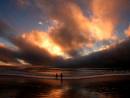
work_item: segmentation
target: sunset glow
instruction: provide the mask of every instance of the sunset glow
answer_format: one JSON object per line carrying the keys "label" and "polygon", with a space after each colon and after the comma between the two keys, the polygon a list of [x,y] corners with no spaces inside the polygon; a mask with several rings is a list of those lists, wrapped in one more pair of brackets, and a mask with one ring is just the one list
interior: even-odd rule
{"label": "sunset glow", "polygon": [[49,34],[48,34],[45,32],[35,31],[33,31],[29,33],[24,33],[22,36],[22,38],[35,45],[39,47],[40,48],[42,48],[49,52],[52,56],[58,56],[67,57],[67,56],[59,45],[54,42],[50,37]]}

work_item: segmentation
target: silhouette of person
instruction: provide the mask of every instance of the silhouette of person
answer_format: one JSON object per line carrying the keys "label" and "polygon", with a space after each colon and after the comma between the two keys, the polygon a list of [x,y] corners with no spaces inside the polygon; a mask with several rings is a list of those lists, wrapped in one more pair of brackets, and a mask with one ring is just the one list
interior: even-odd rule
{"label": "silhouette of person", "polygon": [[58,79],[58,74],[56,72],[56,79]]}
{"label": "silhouette of person", "polygon": [[61,72],[60,75],[61,79],[60,80],[62,86],[63,84],[63,74]]}
{"label": "silhouette of person", "polygon": [[60,77],[61,75],[61,80],[63,80],[63,74],[61,72]]}

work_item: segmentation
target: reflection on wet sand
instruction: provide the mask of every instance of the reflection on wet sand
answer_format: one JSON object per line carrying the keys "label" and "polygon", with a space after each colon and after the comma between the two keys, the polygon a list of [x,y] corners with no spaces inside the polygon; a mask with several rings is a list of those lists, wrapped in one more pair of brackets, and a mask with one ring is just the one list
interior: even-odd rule
{"label": "reflection on wet sand", "polygon": [[22,85],[18,84],[19,85],[13,84],[12,86],[12,84],[1,86],[0,87],[0,94],[1,98],[130,98],[129,92],[130,88],[129,82],[127,81],[128,82],[124,82],[112,84],[96,85],[97,86],[91,85],[86,86],[72,85],[66,85],[52,86],[45,84],[38,83],[34,82],[23,83]]}
{"label": "reflection on wet sand", "polygon": [[[52,69],[29,70],[25,71],[11,69],[5,70],[6,71],[0,70],[0,98],[130,98],[130,93],[129,95],[130,87],[130,74],[129,76],[130,71],[118,71],[99,69],[58,69],[50,68]],[[56,71],[58,76],[56,78]],[[45,78],[46,77],[53,77],[51,78]],[[36,73],[34,74],[29,74],[31,73]],[[43,77],[43,78],[39,78],[39,77]]]}

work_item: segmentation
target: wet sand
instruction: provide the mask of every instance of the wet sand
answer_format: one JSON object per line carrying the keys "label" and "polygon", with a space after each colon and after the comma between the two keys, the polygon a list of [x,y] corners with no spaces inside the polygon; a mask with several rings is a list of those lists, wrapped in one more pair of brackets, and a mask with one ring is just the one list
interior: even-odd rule
{"label": "wet sand", "polygon": [[[0,97],[3,98],[130,98],[129,92],[130,88],[130,76],[129,71],[117,71],[109,70],[107,71],[103,69],[76,69],[67,69],[51,68],[36,70],[38,69],[33,70],[21,68],[1,68],[0,71]],[[62,72],[63,74],[63,79],[61,79],[59,75],[57,80],[55,76],[55,75],[56,71],[58,74]]]}

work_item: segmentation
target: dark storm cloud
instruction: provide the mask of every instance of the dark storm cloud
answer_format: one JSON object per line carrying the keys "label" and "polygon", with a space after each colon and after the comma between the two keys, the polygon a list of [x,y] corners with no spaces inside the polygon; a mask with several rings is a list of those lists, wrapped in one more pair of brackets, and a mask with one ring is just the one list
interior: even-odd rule
{"label": "dark storm cloud", "polygon": [[14,37],[14,44],[19,48],[20,54],[19,52],[19,57],[30,63],[35,64],[47,64],[53,61],[54,57],[53,59],[48,52],[43,49],[41,49],[38,47],[34,45],[29,43],[20,37],[16,37],[15,39]]}
{"label": "dark storm cloud", "polygon": [[129,64],[130,66],[130,60],[129,62],[130,54],[130,38],[120,43],[115,45],[116,46],[112,46],[112,48],[106,50],[95,52],[89,55],[76,58],[77,59],[69,59],[71,60],[61,62],[56,64],[57,67],[70,67],[70,68],[74,67],[75,69],[75,67],[82,68],[80,67],[86,68],[90,67],[91,68],[111,68],[128,69],[130,68]]}
{"label": "dark storm cloud", "polygon": [[[17,51],[13,52],[9,49],[1,48],[3,52],[4,51],[8,51],[6,52],[8,57],[12,60],[16,60],[17,58],[22,59],[30,63],[35,64],[46,64],[53,61],[54,57],[53,59],[48,52],[43,49],[41,49],[37,47],[36,46],[29,43],[23,39],[22,38],[22,37],[17,35],[16,33],[14,37],[14,33],[11,33],[15,31],[16,30],[11,29],[11,27],[7,24],[5,22],[1,21],[0,24],[0,37],[2,37],[14,44],[18,49]],[[1,54],[2,58],[4,55],[2,52]]]}
{"label": "dark storm cloud", "polygon": [[14,51],[10,49],[5,46],[0,46],[0,61],[7,62],[8,63],[9,62],[13,62],[18,63],[17,59],[17,55],[16,51]]}

